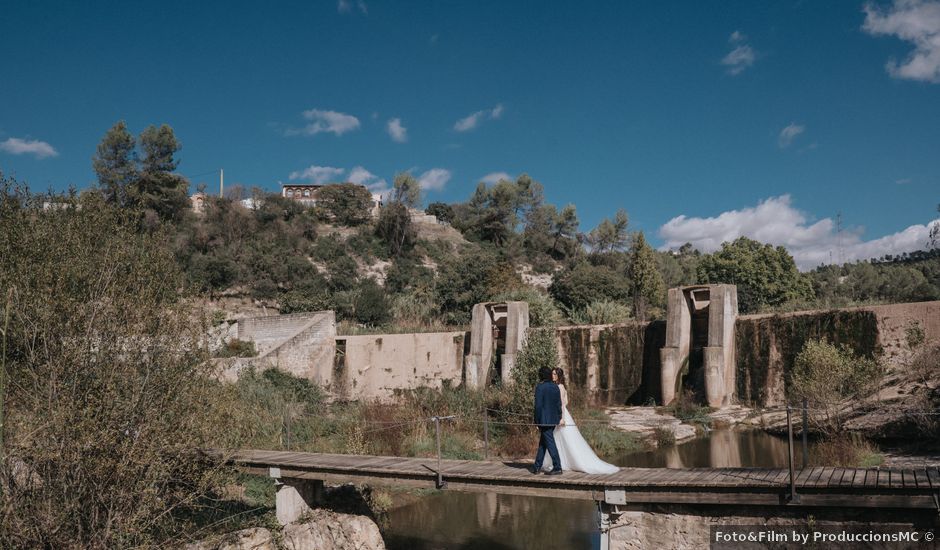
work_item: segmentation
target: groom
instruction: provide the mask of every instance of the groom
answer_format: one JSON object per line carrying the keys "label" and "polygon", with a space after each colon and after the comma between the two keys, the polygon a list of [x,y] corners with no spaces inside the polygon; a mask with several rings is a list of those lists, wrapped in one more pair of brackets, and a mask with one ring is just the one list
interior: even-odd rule
{"label": "groom", "polygon": [[534,422],[538,427],[540,434],[539,446],[535,460],[534,467],[530,470],[533,474],[537,474],[541,471],[546,449],[551,457],[553,469],[545,475],[558,475],[562,474],[560,457],[554,439],[554,428],[560,423],[562,416],[562,408],[560,392],[558,386],[552,382],[552,370],[548,367],[542,367],[539,371],[539,377],[541,381],[537,386],[535,390]]}

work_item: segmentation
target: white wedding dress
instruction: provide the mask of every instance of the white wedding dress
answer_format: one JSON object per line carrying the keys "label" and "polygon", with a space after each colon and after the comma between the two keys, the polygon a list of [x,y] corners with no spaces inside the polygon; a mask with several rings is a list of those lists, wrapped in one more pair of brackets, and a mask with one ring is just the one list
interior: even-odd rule
{"label": "white wedding dress", "polygon": [[[567,408],[568,400],[567,393],[564,385],[559,385],[562,401],[562,412],[563,424],[558,425],[554,430],[554,437],[561,464],[561,469],[565,471],[577,471],[592,474],[610,474],[618,472],[620,467],[604,462],[595,454],[580,432]],[[550,454],[546,453],[543,470],[552,470],[553,464]]]}

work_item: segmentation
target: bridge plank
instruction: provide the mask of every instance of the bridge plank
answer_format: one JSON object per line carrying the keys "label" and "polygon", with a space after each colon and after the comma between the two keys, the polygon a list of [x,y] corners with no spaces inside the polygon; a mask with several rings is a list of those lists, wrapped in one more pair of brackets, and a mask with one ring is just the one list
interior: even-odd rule
{"label": "bridge plank", "polygon": [[813,467],[812,472],[810,476],[804,484],[804,487],[815,487],[818,480],[824,469],[821,467]]}
{"label": "bridge plank", "polygon": [[940,468],[927,468],[927,474],[928,480],[932,489],[940,489]]}
{"label": "bridge plank", "polygon": [[885,488],[889,487],[890,475],[890,471],[883,469],[879,469],[877,479],[877,488]]}
{"label": "bridge plank", "polygon": [[843,471],[842,479],[839,486],[844,487],[851,487],[854,481],[854,477],[856,472],[856,468],[848,468]]}
{"label": "bridge plank", "polygon": [[803,487],[806,483],[809,477],[812,475],[813,471],[811,468],[805,468],[800,470],[796,478],[796,483],[797,487]]}
{"label": "bridge plank", "polygon": [[927,476],[926,469],[918,469],[914,470],[915,480],[918,487],[929,488],[930,486]]}
{"label": "bridge plank", "polygon": [[835,474],[835,468],[829,467],[825,467],[823,472],[820,477],[817,483],[817,487],[828,487],[830,478]]}

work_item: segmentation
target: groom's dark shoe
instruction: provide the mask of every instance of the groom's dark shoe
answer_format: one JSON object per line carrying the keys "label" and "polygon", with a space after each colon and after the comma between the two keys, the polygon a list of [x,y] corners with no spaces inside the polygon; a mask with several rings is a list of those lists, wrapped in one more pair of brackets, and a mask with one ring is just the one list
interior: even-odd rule
{"label": "groom's dark shoe", "polygon": [[560,475],[564,472],[563,471],[559,469],[560,470],[552,470],[546,473],[545,475]]}
{"label": "groom's dark shoe", "polygon": [[533,466],[531,466],[527,468],[530,473],[533,474],[539,474],[541,470]]}

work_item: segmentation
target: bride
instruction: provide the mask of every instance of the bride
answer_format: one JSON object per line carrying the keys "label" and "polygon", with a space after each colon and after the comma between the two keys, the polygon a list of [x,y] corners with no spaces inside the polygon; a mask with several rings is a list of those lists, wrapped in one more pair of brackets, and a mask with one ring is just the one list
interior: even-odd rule
{"label": "bride", "polygon": [[[560,367],[552,370],[552,379],[559,387],[562,403],[562,421],[554,430],[554,436],[561,464],[562,470],[578,471],[591,474],[611,474],[619,471],[619,467],[602,461],[593,451],[580,432],[568,410],[568,398],[565,386],[565,377],[564,372]],[[553,466],[550,455],[546,455],[543,469],[550,470]]]}

